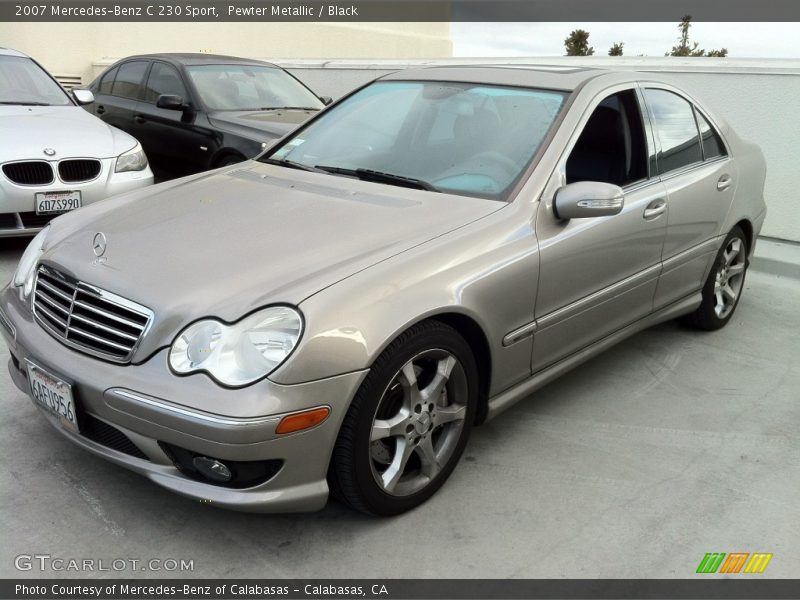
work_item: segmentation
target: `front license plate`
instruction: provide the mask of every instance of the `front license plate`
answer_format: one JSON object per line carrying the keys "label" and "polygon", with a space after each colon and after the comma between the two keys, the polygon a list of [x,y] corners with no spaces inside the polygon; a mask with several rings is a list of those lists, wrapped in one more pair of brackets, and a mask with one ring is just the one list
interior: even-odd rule
{"label": "front license plate", "polygon": [[50,215],[64,213],[82,207],[81,191],[60,191],[58,192],[41,192],[35,194],[36,210],[36,215]]}
{"label": "front license plate", "polygon": [[27,369],[32,398],[47,410],[57,416],[64,427],[78,433],[79,431],[71,385],[48,373],[27,360]]}

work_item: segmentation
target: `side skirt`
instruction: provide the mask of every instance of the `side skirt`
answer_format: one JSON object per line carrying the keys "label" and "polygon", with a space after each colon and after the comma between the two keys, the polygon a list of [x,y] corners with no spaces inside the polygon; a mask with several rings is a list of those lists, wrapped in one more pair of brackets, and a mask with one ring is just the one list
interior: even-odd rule
{"label": "side skirt", "polygon": [[487,420],[494,418],[516,403],[563,374],[623,340],[643,330],[658,324],[692,312],[701,304],[702,300],[701,290],[697,292],[663,308],[586,347],[554,364],[536,373],[527,379],[489,399]]}

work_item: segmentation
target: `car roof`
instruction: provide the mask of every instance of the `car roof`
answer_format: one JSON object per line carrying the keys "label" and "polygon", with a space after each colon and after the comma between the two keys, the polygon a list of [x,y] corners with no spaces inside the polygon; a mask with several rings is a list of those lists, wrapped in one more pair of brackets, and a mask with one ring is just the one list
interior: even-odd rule
{"label": "car roof", "polygon": [[155,53],[151,54],[134,55],[126,57],[122,60],[138,59],[163,60],[174,64],[187,66],[194,65],[237,64],[257,66],[267,66],[275,68],[281,68],[276,65],[268,62],[252,59],[231,56],[202,53]]}
{"label": "car roof", "polygon": [[23,57],[29,58],[29,56],[21,52],[14,49],[8,48],[0,47],[0,55],[6,56],[10,56]]}
{"label": "car roof", "polygon": [[389,81],[407,81],[411,80],[461,82],[492,85],[504,85],[558,90],[570,92],[580,87],[589,80],[604,77],[612,78],[618,81],[635,81],[642,75],[637,73],[583,67],[553,66],[516,63],[512,65],[463,65],[437,66],[402,70],[383,76],[380,80]]}

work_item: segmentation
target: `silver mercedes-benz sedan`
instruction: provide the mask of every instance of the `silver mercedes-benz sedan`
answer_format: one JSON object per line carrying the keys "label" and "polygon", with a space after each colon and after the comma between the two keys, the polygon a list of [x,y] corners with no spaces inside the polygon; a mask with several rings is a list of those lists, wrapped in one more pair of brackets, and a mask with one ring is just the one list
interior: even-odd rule
{"label": "silver mercedes-benz sedan", "polygon": [[323,111],[253,161],[132,192],[58,218],[28,246],[13,280],[0,295],[0,327],[11,351],[10,376],[55,427],[71,441],[176,492],[211,505],[251,511],[302,511],[322,508],[330,491],[355,509],[378,515],[394,515],[423,503],[444,483],[458,462],[473,426],[499,413],[555,377],[641,329],[678,316],[699,329],[714,330],[729,322],[743,291],[745,274],[764,216],[765,163],[759,148],[745,141],[695,97],[651,75],[582,69],[444,67],[395,73],[363,87]]}

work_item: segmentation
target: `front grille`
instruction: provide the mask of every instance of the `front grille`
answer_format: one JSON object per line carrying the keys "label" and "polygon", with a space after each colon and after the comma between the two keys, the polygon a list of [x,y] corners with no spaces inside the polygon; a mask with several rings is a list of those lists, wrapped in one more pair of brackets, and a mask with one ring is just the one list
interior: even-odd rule
{"label": "front grille", "polygon": [[154,316],[149,309],[114,294],[68,277],[49,267],[39,266],[34,291],[34,313],[39,323],[52,335],[70,347],[97,357],[120,363],[128,363]]}
{"label": "front grille", "polygon": [[59,215],[58,214],[42,215],[38,215],[34,212],[24,212],[19,214],[24,228],[42,228]]}
{"label": "front grille", "polygon": [[22,185],[42,185],[52,183],[54,178],[52,167],[47,161],[29,161],[4,164],[2,168],[3,172],[8,179],[13,182]]}
{"label": "front grille", "polygon": [[99,444],[126,454],[145,460],[150,460],[127,436],[116,428],[100,420],[89,414],[85,413],[81,417],[81,434],[85,437]]}
{"label": "front grille", "polygon": [[59,177],[64,182],[73,183],[89,181],[95,179],[100,173],[101,169],[101,165],[100,161],[92,159],[71,159],[61,161],[58,165]]}

